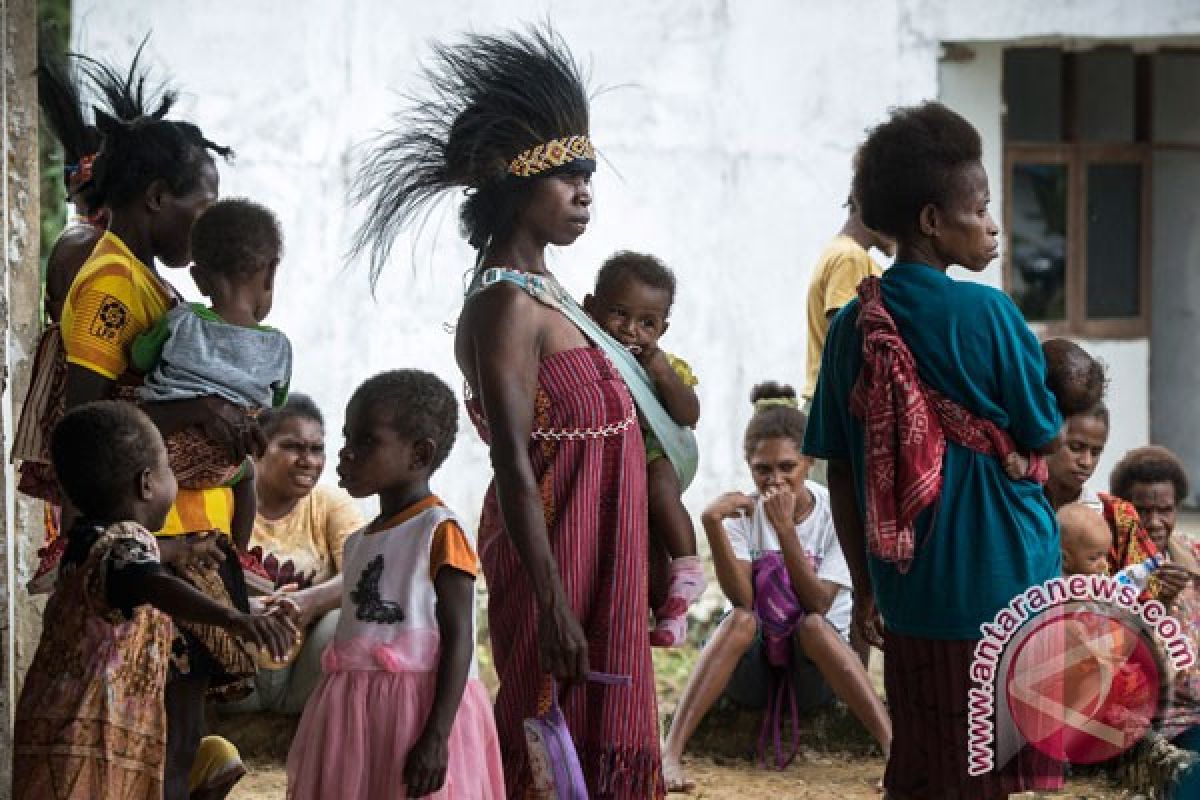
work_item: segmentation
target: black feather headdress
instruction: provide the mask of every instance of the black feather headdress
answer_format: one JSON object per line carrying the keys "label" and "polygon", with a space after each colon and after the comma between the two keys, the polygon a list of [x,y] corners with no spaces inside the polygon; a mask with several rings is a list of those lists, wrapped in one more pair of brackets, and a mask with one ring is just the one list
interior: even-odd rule
{"label": "black feather headdress", "polygon": [[149,37],[148,33],[140,43],[127,69],[123,72],[109,64],[82,54],[74,54],[81,64],[81,69],[103,101],[100,107],[106,115],[119,120],[130,121],[143,117],[164,118],[178,98],[178,91],[164,83],[151,83],[149,77],[149,70],[142,64],[141,59]]}
{"label": "black feather headdress", "polygon": [[60,47],[52,30],[44,26],[39,31],[37,58],[38,101],[45,125],[63,149],[65,165],[75,165],[84,157],[95,153],[99,148],[100,134],[88,121],[80,87],[78,72],[68,58],[67,52]]}
{"label": "black feather headdress", "polygon": [[395,239],[428,204],[450,188],[466,188],[467,198],[460,213],[464,236],[480,251],[513,224],[514,201],[526,188],[529,180],[510,170],[515,158],[541,145],[569,139],[580,148],[547,165],[571,169],[594,170],[594,156],[586,137],[589,132],[588,96],[583,72],[560,35],[547,27],[495,35],[470,34],[459,45],[434,44],[432,60],[422,69],[425,91],[404,96],[410,105],[394,118],[394,127],[375,139],[358,171],[352,189],[352,201],[365,207],[366,217],[356,233],[351,254],[369,254],[372,281],[379,276]]}

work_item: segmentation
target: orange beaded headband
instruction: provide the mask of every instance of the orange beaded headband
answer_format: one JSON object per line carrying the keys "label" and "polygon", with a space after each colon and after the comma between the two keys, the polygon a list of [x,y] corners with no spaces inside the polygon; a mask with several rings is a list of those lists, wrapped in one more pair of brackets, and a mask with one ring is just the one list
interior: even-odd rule
{"label": "orange beaded headband", "polygon": [[518,154],[508,165],[508,173],[518,177],[532,177],[549,170],[557,168],[575,161],[588,161],[593,169],[595,164],[595,148],[586,135],[575,135],[539,144]]}

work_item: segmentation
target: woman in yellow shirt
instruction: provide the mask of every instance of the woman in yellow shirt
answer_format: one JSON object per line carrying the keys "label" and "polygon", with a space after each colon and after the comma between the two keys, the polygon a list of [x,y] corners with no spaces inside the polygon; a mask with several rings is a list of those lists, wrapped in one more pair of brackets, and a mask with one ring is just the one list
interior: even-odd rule
{"label": "woman in yellow shirt", "polygon": [[[218,196],[218,175],[210,151],[226,156],[230,151],[207,140],[194,124],[163,119],[174,98],[168,93],[153,114],[120,121],[98,111],[96,121],[103,138],[90,181],[81,188],[92,206],[110,209],[110,225],[71,286],[63,309],[62,326],[67,365],[66,408],[101,399],[130,399],[141,377],[130,369],[127,345],[180,300],[177,292],[155,271],[155,258],[170,267],[184,267],[190,262],[189,234],[193,222]],[[182,800],[188,797],[188,775],[203,732],[203,699],[212,677],[230,678],[227,660],[236,660],[240,651],[233,640],[218,642],[203,635],[173,646],[172,673],[165,694],[168,724],[165,799]],[[198,531],[202,535],[162,540],[163,559],[185,572],[198,563],[212,564],[226,559],[213,531],[229,532],[233,508],[230,489],[181,491],[159,537],[173,537]],[[211,438],[226,442],[238,457],[261,450],[261,434],[225,402],[209,398],[150,407],[146,409],[164,435],[195,424]],[[201,588],[218,596],[226,590],[218,584]]]}

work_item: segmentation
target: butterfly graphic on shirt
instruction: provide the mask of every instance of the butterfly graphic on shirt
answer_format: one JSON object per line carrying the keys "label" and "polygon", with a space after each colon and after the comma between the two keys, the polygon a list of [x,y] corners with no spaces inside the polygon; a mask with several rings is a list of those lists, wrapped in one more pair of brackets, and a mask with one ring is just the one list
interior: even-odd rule
{"label": "butterfly graphic on shirt", "polygon": [[384,600],[381,596],[379,586],[384,568],[384,557],[380,553],[372,559],[363,570],[354,590],[350,594],[350,599],[357,605],[356,616],[358,620],[382,624],[395,624],[405,620],[405,614],[399,603]]}

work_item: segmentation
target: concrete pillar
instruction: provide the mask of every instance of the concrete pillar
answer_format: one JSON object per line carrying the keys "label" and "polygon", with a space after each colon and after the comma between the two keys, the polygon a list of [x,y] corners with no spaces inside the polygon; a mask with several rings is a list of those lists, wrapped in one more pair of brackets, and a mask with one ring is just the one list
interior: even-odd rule
{"label": "concrete pillar", "polygon": [[28,573],[30,551],[40,538],[39,505],[16,497],[13,470],[7,460],[17,413],[28,386],[29,364],[38,331],[39,283],[39,226],[36,83],[32,73],[36,63],[36,0],[0,0],[0,42],[4,75],[0,90],[3,124],[0,135],[4,150],[0,181],[0,229],[3,245],[3,269],[0,273],[0,328],[4,346],[0,350],[0,452],[4,470],[0,474],[0,498],[4,499],[0,530],[0,777],[0,798],[10,797],[12,719],[19,678],[32,656],[40,619],[20,580]]}

